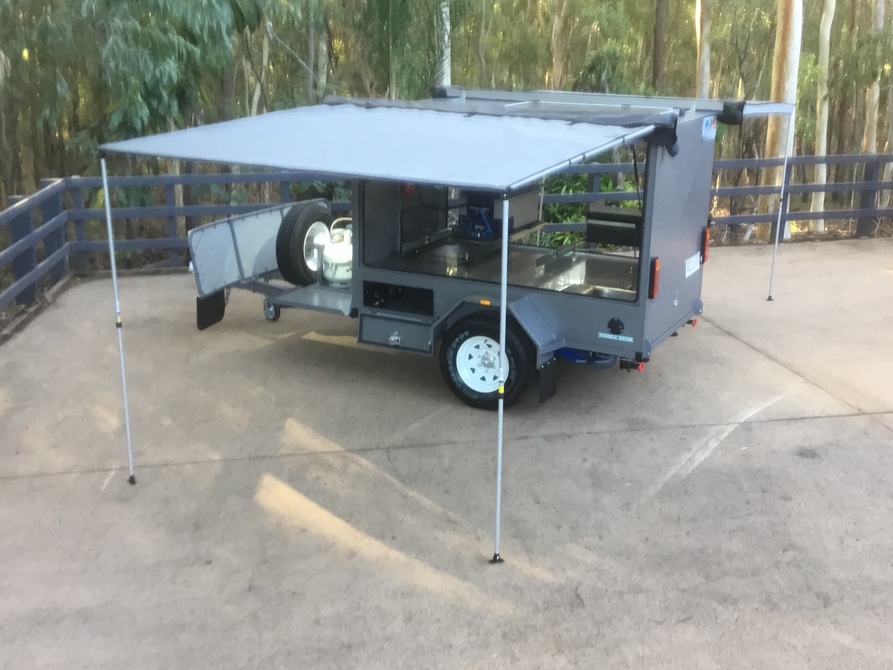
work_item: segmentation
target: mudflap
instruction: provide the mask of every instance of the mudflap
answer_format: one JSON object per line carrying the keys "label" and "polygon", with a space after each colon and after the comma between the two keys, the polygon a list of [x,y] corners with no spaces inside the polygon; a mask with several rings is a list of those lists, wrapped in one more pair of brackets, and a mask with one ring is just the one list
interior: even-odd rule
{"label": "mudflap", "polygon": [[196,297],[196,322],[198,330],[204,330],[219,322],[224,318],[226,305],[226,289],[222,289],[203,298],[201,297]]}
{"label": "mudflap", "polygon": [[557,388],[557,371],[556,358],[552,359],[543,364],[539,371],[539,401],[541,404],[556,394]]}

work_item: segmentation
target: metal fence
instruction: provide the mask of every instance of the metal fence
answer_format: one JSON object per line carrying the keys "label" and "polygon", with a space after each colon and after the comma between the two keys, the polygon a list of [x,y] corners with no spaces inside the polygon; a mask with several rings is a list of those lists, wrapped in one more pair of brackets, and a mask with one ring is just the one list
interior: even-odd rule
{"label": "metal fence", "polygon": [[[204,174],[118,177],[109,179],[119,265],[161,265],[176,267],[185,265],[186,229],[211,220],[254,211],[275,202],[288,202],[332,188],[324,175],[285,172],[241,174]],[[7,210],[0,212],[0,321],[37,300],[40,293],[75,271],[82,272],[104,268],[108,262],[101,180],[95,176],[40,181],[40,189],[30,197],[10,197]],[[838,237],[864,237],[890,233],[893,208],[889,200],[893,182],[881,180],[886,166],[893,165],[893,155],[847,155],[819,157],[801,156],[790,159],[784,177],[787,196],[781,204],[782,218],[796,237],[811,221],[824,220],[827,233]],[[755,226],[775,223],[778,215],[766,201],[779,192],[773,178],[767,185],[760,180],[784,165],[781,159],[716,160],[715,164],[712,212],[713,223],[727,232],[713,239],[748,239]],[[575,165],[563,173],[562,188],[544,195],[544,205],[577,205],[602,201],[633,201],[641,197],[631,181],[635,168],[629,163]],[[827,164],[831,175],[826,185],[809,183],[814,165]],[[809,195],[821,191],[827,193],[825,210],[809,212]],[[336,212],[350,209],[343,196],[332,205]],[[586,186],[566,192],[575,175]],[[178,186],[188,193],[178,205]],[[729,233],[744,229],[743,235]]]}

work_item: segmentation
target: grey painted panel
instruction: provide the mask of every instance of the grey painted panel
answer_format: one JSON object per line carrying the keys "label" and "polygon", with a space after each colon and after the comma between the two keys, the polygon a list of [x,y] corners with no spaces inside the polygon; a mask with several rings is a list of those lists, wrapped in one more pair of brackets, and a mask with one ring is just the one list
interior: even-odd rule
{"label": "grey painted panel", "polygon": [[525,331],[537,348],[537,352],[548,353],[564,346],[564,340],[556,336],[554,330],[554,323],[548,323],[527,295],[510,303],[508,307],[512,314]]}
{"label": "grey painted panel", "polygon": [[362,241],[363,262],[367,264],[374,263],[385,257],[397,254],[399,241],[398,223],[400,216],[400,184],[395,182],[361,181],[360,186],[360,201],[362,224],[359,228],[359,237]]}
{"label": "grey painted panel", "polygon": [[[600,298],[509,286],[508,291],[509,305],[526,298],[531,307],[552,330],[556,338],[560,338],[565,346],[628,357],[640,350],[643,342],[644,316],[642,308],[635,304]],[[413,286],[433,290],[435,320],[439,322],[452,314],[462,302],[474,305],[482,311],[495,311],[499,304],[499,284],[494,283],[376,268],[365,267],[354,274],[354,281],[362,280]],[[609,335],[608,322],[614,318],[622,319],[625,327],[620,339],[606,338],[599,333]],[[482,299],[490,302],[486,306],[479,304]],[[550,345],[544,340],[548,351]]]}
{"label": "grey painted panel", "polygon": [[232,232],[229,221],[219,221],[191,230],[188,236],[188,241],[198,293],[199,297],[205,297],[225,288],[239,283],[242,278],[239,268]]}
{"label": "grey painted panel", "polygon": [[211,223],[191,230],[187,236],[199,296],[203,297],[252,278],[277,270],[275,243],[283,212],[289,208],[290,204]]}
{"label": "grey painted panel", "polygon": [[292,205],[288,204],[270,209],[236,218],[230,219],[236,244],[244,273],[243,280],[278,269],[276,258],[275,245],[277,234],[284,214]]}
{"label": "grey painted panel", "polygon": [[366,314],[361,314],[360,319],[358,340],[362,342],[372,344],[382,345],[397,349],[414,351],[429,354],[433,352],[433,341],[430,324],[410,321],[403,319],[383,317]]}
{"label": "grey painted panel", "polygon": [[304,308],[319,311],[349,315],[351,308],[351,293],[347,290],[315,285],[288,289],[277,292],[271,292],[267,293],[269,299],[272,304],[282,307]]}
{"label": "grey painted panel", "polygon": [[707,223],[709,211],[709,195],[714,149],[714,137],[704,125],[710,123],[710,116],[701,115],[678,124],[677,131],[680,151],[674,158],[664,149],[656,149],[652,158],[654,173],[649,172],[649,184],[653,184],[649,194],[648,207],[654,213],[651,222],[649,258],[660,257],[660,280],[658,298],[648,301],[645,336],[655,345],[670,335],[702,308],[700,297],[703,274],[700,261],[702,232]]}

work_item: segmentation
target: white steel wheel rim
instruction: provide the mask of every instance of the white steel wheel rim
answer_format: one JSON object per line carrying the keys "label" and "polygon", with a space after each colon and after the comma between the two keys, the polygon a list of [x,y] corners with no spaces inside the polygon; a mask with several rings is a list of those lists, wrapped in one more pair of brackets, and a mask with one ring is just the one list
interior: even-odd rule
{"label": "white steel wheel rim", "polygon": [[304,239],[303,249],[304,261],[308,268],[312,272],[317,272],[319,260],[317,257],[316,244],[327,245],[330,241],[331,236],[327,225],[321,221],[316,221],[308,229]]}
{"label": "white steel wheel rim", "polygon": [[460,346],[456,354],[456,370],[461,381],[472,390],[479,393],[492,393],[497,391],[500,384],[499,376],[500,370],[499,343],[491,338],[483,335],[476,335],[468,338]]}

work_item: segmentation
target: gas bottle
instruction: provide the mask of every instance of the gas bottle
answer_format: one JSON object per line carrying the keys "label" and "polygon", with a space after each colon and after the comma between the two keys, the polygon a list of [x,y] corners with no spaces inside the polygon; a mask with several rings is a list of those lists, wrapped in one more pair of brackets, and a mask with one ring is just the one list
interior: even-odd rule
{"label": "gas bottle", "polygon": [[347,287],[351,284],[353,251],[352,246],[352,231],[348,228],[331,229],[331,242],[326,245],[323,254],[323,277],[330,284],[336,287]]}

